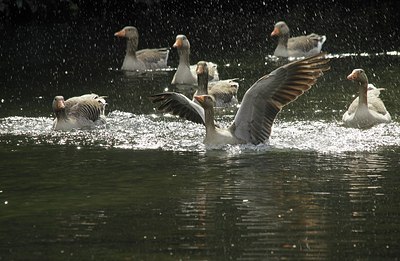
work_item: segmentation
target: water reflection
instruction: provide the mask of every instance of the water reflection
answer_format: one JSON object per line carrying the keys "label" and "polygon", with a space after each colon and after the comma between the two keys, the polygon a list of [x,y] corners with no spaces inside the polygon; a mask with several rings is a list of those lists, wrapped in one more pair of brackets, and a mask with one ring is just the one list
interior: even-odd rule
{"label": "water reflection", "polygon": [[[299,260],[324,260],[336,255],[344,257],[351,251],[355,251],[362,256],[370,255],[359,251],[368,247],[375,248],[372,237],[381,232],[370,228],[376,225],[375,214],[384,195],[383,190],[387,160],[380,154],[361,154],[332,157],[321,156],[316,158],[309,154],[278,152],[279,158],[276,152],[271,155],[249,154],[227,157],[224,165],[218,168],[216,164],[221,161],[212,156],[202,159],[208,167],[195,174],[197,178],[194,186],[185,191],[186,197],[181,203],[180,211],[177,215],[180,230],[185,234],[185,243],[180,248],[200,251],[213,251],[215,244],[222,244],[213,240],[214,236],[223,241],[224,249],[216,250],[219,257],[229,258],[236,257],[240,260],[267,258],[295,258]],[[350,216],[346,214],[345,209],[350,209]],[[220,174],[222,168],[230,170]],[[340,229],[335,231],[336,223]]]}

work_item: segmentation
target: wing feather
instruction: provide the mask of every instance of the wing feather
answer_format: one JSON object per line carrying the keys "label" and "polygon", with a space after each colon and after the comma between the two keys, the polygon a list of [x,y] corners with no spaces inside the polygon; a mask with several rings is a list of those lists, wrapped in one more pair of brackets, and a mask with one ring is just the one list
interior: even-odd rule
{"label": "wing feather", "polygon": [[284,106],[295,100],[311,87],[324,72],[330,69],[328,64],[329,59],[325,57],[325,53],[321,53],[314,56],[287,64],[262,77],[248,89],[243,98],[241,106],[235,117],[234,122],[231,128],[237,138],[256,144],[267,141],[271,133],[271,129],[276,116]]}
{"label": "wing feather", "polygon": [[169,113],[173,114],[190,121],[197,123],[204,124],[205,120],[204,109],[198,104],[192,101],[182,94],[173,92],[166,92],[164,93],[157,94],[147,97],[154,103],[162,103],[157,107],[157,111],[158,110],[165,113]]}

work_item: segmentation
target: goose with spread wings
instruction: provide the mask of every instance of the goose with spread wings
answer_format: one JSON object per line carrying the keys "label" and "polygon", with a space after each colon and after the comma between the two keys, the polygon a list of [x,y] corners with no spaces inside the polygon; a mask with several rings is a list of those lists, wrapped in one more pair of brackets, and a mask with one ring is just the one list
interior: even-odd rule
{"label": "goose with spread wings", "polygon": [[203,142],[208,145],[241,144],[249,143],[254,144],[266,143],[269,139],[273,123],[277,115],[284,106],[295,100],[311,87],[324,72],[330,70],[329,61],[324,52],[304,59],[292,62],[280,67],[269,74],[262,77],[257,81],[246,91],[239,109],[230,127],[225,129],[216,126],[214,120],[214,98],[209,95],[200,95],[195,97],[204,111],[204,115],[199,114],[197,109],[186,110],[186,114],[181,116],[187,119],[191,120],[197,117],[203,120],[206,130],[206,136]]}

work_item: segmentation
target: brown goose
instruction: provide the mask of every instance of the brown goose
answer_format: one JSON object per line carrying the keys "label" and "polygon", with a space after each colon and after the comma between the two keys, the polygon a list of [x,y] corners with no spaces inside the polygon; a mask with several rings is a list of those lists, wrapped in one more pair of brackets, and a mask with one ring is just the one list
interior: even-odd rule
{"label": "brown goose", "polygon": [[[190,45],[189,41],[185,35],[178,35],[174,44],[173,47],[177,48],[179,57],[179,62],[177,70],[173,78],[171,84],[186,85],[193,85],[197,83],[196,65],[190,65]],[[217,69],[217,65],[211,62],[207,62],[208,66],[209,74],[209,81],[219,81],[219,75]]]}
{"label": "brown goose", "polygon": [[[280,67],[269,74],[264,76],[254,83],[246,92],[240,107],[231,126],[226,129],[216,127],[214,121],[214,98],[209,95],[194,96],[204,109],[204,123],[206,127],[206,136],[204,140],[205,144],[215,145],[252,143],[257,144],[264,143],[268,141],[273,123],[277,115],[284,106],[295,100],[311,87],[324,72],[330,69],[328,64],[329,60],[323,52],[314,56],[293,62]],[[184,116],[187,119],[194,118],[197,111],[193,110],[191,111],[187,110]],[[201,116],[197,113],[197,117]]]}
{"label": "brown goose", "polygon": [[126,26],[121,30],[113,34],[118,37],[127,38],[127,43],[126,54],[121,69],[129,71],[141,71],[157,69],[164,68],[168,68],[167,63],[169,52],[169,48],[147,49],[143,49],[138,51],[138,46],[139,36],[137,28],[133,26]]}
{"label": "brown goose", "polygon": [[359,87],[359,96],[351,104],[348,109],[344,114],[342,118],[344,125],[349,127],[360,128],[368,128],[380,123],[387,123],[391,121],[391,117],[388,111],[387,111],[383,102],[379,97],[381,88],[377,88],[371,84],[368,84],[368,79],[364,70],[362,69],[354,69],[351,74],[347,76],[347,79],[353,81],[357,83]]}
{"label": "brown goose", "polygon": [[86,94],[81,96],[69,98],[65,101],[63,96],[56,96],[53,101],[52,108],[53,106],[53,111],[56,117],[53,124],[53,130],[67,130],[85,128],[91,128],[97,125],[104,124],[106,123],[105,112],[106,101],[104,96],[99,96],[96,94]]}
{"label": "brown goose", "polygon": [[271,36],[278,36],[278,44],[274,52],[274,56],[289,57],[306,57],[320,53],[323,44],[326,40],[326,36],[324,35],[321,36],[314,33],[307,35],[290,38],[290,30],[286,23],[282,21],[275,23],[273,33],[272,31]]}
{"label": "brown goose", "polygon": [[[161,102],[157,109],[160,111],[173,114],[194,122],[204,124],[205,122],[204,110],[195,99],[191,100],[181,93],[171,92],[167,92],[163,93],[157,94],[148,97],[153,103],[157,103]],[[208,66],[207,62],[202,61],[198,62],[196,70],[198,83],[198,89],[194,95],[208,94],[213,97],[214,101],[215,101],[214,106],[221,107],[227,107],[237,105],[237,100],[236,96],[238,88],[238,83],[233,80],[235,79],[219,81],[212,85],[208,85]]]}

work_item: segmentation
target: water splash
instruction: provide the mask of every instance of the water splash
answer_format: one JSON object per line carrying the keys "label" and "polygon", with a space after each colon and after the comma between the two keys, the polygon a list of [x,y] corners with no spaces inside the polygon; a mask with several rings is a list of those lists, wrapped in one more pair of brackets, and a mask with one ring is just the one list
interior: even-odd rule
{"label": "water splash", "polygon": [[270,141],[271,146],[278,148],[293,149],[315,151],[323,153],[339,153],[361,151],[375,151],[387,147],[400,145],[400,140],[397,134],[400,130],[400,125],[397,123],[381,124],[365,130],[343,127],[341,123],[320,121],[298,121],[294,122],[278,122],[274,126]]}
{"label": "water splash", "polygon": [[[370,53],[365,53],[367,52],[359,53],[343,53],[337,54],[329,53],[325,56],[328,58],[332,58],[330,59],[336,58],[336,59],[352,57],[369,57],[390,56],[399,56],[400,58],[400,52],[398,51],[386,51],[388,52]],[[304,59],[306,57],[279,57],[272,55],[268,55],[265,57],[266,61],[266,65],[268,61],[272,62],[276,62],[283,59],[285,60],[292,61]]]}
{"label": "water splash", "polygon": [[[277,121],[274,125],[269,144],[253,145],[228,145],[216,147],[206,147],[202,142],[205,135],[205,128],[201,125],[181,120],[174,116],[161,116],[153,114],[147,115],[140,115],[119,111],[114,111],[108,114],[108,120],[106,125],[92,130],[76,130],[69,132],[51,130],[53,119],[45,117],[11,117],[0,119],[0,143],[35,144],[65,145],[84,146],[95,146],[105,148],[115,148],[137,150],[195,151],[201,152],[216,149],[225,151],[230,154],[239,154],[248,151],[267,151],[272,149],[285,150],[298,150],[315,151],[321,153],[340,153],[362,151],[375,151],[393,146],[400,146],[400,123],[382,124],[366,130],[347,128],[336,122],[316,121]],[[221,126],[229,126],[232,117],[224,116],[219,119]]]}

